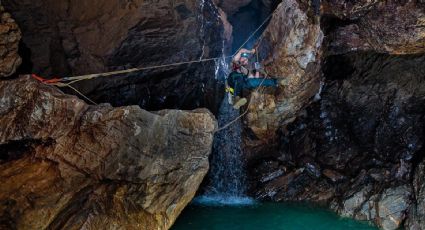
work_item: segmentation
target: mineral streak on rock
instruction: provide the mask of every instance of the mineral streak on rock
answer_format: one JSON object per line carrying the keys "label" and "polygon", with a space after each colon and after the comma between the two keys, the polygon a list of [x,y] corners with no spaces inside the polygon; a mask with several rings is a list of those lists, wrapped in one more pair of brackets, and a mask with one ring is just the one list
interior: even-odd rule
{"label": "mineral streak on rock", "polygon": [[65,95],[53,87],[44,85],[28,77],[21,77],[15,80],[5,80],[0,82],[0,173],[0,228],[7,229],[168,229],[185,206],[191,200],[208,170],[208,162],[216,121],[208,111],[200,109],[193,111],[167,110],[151,113],[134,106],[114,108],[107,104],[90,106],[73,96]]}

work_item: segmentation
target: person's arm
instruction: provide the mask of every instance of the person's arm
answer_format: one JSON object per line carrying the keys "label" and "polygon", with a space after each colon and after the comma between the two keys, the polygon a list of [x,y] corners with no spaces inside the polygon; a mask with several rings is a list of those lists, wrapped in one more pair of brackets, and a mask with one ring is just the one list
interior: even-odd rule
{"label": "person's arm", "polygon": [[233,58],[233,62],[238,62],[240,60],[242,52],[243,53],[249,53],[253,54],[257,51],[254,49],[250,50],[243,48],[242,49],[241,48]]}

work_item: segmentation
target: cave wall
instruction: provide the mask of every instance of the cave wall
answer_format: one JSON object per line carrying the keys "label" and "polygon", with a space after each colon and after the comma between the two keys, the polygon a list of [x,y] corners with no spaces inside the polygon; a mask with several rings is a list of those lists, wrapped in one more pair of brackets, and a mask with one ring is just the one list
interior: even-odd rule
{"label": "cave wall", "polygon": [[10,13],[6,12],[0,3],[0,77],[8,77],[13,74],[21,63],[22,62],[21,58],[18,54],[19,42],[21,38],[21,33],[19,28],[15,21],[11,16]]}
{"label": "cave wall", "polygon": [[279,4],[262,36],[258,39],[258,47],[259,57],[267,74],[272,78],[284,83],[279,85],[277,90],[267,90],[262,93],[254,93],[250,95],[250,103],[248,107],[248,112],[245,121],[248,128],[255,136],[254,140],[257,139],[264,141],[273,138],[276,131],[282,122],[288,122],[295,117],[298,111],[304,106],[309,103],[311,97],[318,92],[320,84],[320,73],[321,49],[323,38],[323,33],[318,23],[311,14],[313,8],[301,1],[291,0],[284,0]]}
{"label": "cave wall", "polygon": [[[325,204],[344,216],[373,221],[384,229],[396,229],[403,225],[410,229],[423,229],[422,188],[418,178],[424,173],[419,163],[423,161],[424,123],[424,81],[425,77],[424,62],[425,33],[423,25],[424,8],[423,1],[360,1],[324,0],[321,5],[320,16],[316,14],[311,1],[297,1],[299,12],[285,21],[296,22],[304,14],[306,23],[300,23],[298,31],[282,25],[282,34],[277,27],[272,30],[274,17],[266,30],[264,39],[269,39],[260,44],[260,54],[264,59],[263,63],[270,75],[285,79],[284,84],[276,91],[267,91],[263,94],[253,94],[250,99],[256,99],[246,118],[244,140],[250,183],[250,194],[262,200],[285,201],[313,201]],[[320,20],[319,29],[324,36],[319,46],[312,46],[315,37],[306,32]],[[307,36],[307,41],[297,43],[296,39],[289,43],[281,43],[297,31],[296,38]],[[308,60],[309,68],[302,68],[302,60]],[[299,50],[291,57],[285,47],[292,47],[288,51]],[[307,56],[312,59],[303,59],[303,54],[315,54]],[[298,61],[298,65],[292,65],[291,60]],[[286,13],[291,14],[293,7]]]}
{"label": "cave wall", "polygon": [[425,21],[425,2],[418,0],[400,1],[396,0],[384,1],[377,0],[369,1],[359,1],[323,0],[323,15],[336,18],[344,25],[338,27],[327,36],[332,37],[329,46],[329,52],[333,54],[340,54],[355,51],[362,51],[373,50],[380,53],[403,54],[419,54],[425,52],[425,37],[424,33]]}
{"label": "cave wall", "polygon": [[[231,33],[231,28],[221,10],[216,7],[212,1],[196,1],[192,0],[182,1],[168,0],[154,1],[125,1],[121,0],[99,1],[83,1],[79,0],[63,1],[21,1],[7,0],[2,2],[6,9],[10,11],[20,26],[23,34],[23,42],[31,51],[32,72],[48,77],[57,75],[61,77],[156,65],[195,60],[203,58],[220,57],[226,49]],[[222,85],[216,86],[215,73],[218,67],[214,61],[204,63],[165,68],[82,82],[74,85],[95,102],[109,102],[116,106],[132,104],[137,104],[144,108],[155,110],[162,108],[177,108],[192,109],[198,107],[207,107],[215,111],[222,96]]]}
{"label": "cave wall", "polygon": [[275,150],[267,152],[263,151],[261,157],[253,161],[252,182],[254,195],[259,198],[279,201],[290,200],[307,200],[321,202],[327,204],[344,216],[354,217],[361,220],[372,220],[385,229],[397,229],[407,217],[409,206],[417,202],[412,197],[413,179],[419,163],[423,159],[425,104],[425,55],[398,56],[372,53],[354,53],[341,56],[327,57],[324,70],[326,81],[323,87],[320,100],[307,107],[293,123],[280,129],[281,134]]}

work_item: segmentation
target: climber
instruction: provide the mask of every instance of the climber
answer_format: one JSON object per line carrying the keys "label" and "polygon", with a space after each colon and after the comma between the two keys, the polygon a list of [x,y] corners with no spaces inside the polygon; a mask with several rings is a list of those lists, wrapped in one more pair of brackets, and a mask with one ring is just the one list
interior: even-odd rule
{"label": "climber", "polygon": [[253,69],[249,67],[249,59],[252,54],[255,54],[256,50],[255,49],[249,50],[243,48],[233,57],[232,64],[232,71],[228,77],[227,83],[228,83],[227,91],[231,93],[234,98],[233,103],[233,108],[238,109],[247,103],[247,98],[242,97],[242,93],[243,89],[254,89],[261,86],[273,87],[277,87],[277,80],[273,79],[261,78],[260,74],[266,75],[261,71],[261,66],[259,62],[254,63]]}

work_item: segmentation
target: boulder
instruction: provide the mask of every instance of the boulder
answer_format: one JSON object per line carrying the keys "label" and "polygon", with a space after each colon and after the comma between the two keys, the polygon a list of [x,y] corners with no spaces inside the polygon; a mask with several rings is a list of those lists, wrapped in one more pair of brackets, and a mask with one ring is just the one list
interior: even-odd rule
{"label": "boulder", "polygon": [[0,3],[0,77],[7,77],[13,74],[21,63],[21,59],[18,53],[19,43],[21,38],[21,34],[20,30],[14,20],[8,12],[7,13]]}
{"label": "boulder", "polygon": [[348,217],[355,217],[356,219],[373,221],[384,230],[394,230],[399,228],[405,219],[408,208],[410,204],[410,188],[406,186],[402,186],[385,189],[381,194],[373,194],[370,185],[361,190],[360,192],[356,193],[351,197],[344,201],[342,207],[337,211],[342,215]]}
{"label": "boulder", "polygon": [[348,217],[353,217],[357,214],[357,210],[368,200],[368,196],[372,188],[371,186],[365,186],[364,188],[357,192],[352,195],[345,200],[343,201],[342,206],[339,210],[338,208],[338,212],[341,216]]}
{"label": "boulder", "polygon": [[193,197],[208,169],[208,159],[212,146],[213,132],[216,127],[216,122],[211,113],[203,109],[193,111],[167,110],[151,113],[134,106],[114,108],[107,104],[90,106],[74,96],[64,94],[55,88],[45,85],[25,76],[17,79],[0,81],[0,184],[0,228],[5,229],[168,229],[182,210]]}
{"label": "boulder", "polygon": [[376,220],[383,229],[388,230],[394,230],[399,228],[405,219],[407,211],[410,204],[410,196],[411,192],[409,187],[405,186],[398,186],[400,187],[386,189],[382,194],[380,201],[378,202],[378,206],[376,211],[377,215]]}
{"label": "boulder", "polygon": [[309,103],[311,98],[318,92],[320,85],[320,59],[323,36],[320,26],[309,15],[310,8],[306,8],[295,0],[285,0],[279,4],[262,36],[259,40],[259,47],[258,49],[260,60],[264,60],[263,63],[265,70],[271,77],[276,78],[280,81],[285,79],[285,84],[280,86],[276,92],[260,91],[251,95],[248,113],[246,117],[247,127],[260,139],[271,139],[281,123],[287,123],[296,116],[300,109]]}

